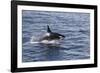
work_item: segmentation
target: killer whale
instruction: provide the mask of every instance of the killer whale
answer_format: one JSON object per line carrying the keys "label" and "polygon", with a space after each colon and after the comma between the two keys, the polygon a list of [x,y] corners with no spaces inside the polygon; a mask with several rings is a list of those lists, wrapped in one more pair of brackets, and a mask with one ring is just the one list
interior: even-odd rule
{"label": "killer whale", "polygon": [[46,43],[50,42],[48,43],[54,43],[59,41],[60,40],[64,39],[65,37],[65,36],[56,32],[52,32],[48,24],[47,26],[47,32],[45,36],[40,39],[40,40],[43,44],[45,42]]}

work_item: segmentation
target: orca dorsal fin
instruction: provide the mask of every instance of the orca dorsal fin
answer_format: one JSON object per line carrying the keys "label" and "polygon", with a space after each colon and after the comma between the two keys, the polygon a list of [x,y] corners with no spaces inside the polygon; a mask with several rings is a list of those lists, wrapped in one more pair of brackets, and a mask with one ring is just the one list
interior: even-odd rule
{"label": "orca dorsal fin", "polygon": [[47,25],[47,32],[50,33],[51,31],[49,27],[49,25]]}

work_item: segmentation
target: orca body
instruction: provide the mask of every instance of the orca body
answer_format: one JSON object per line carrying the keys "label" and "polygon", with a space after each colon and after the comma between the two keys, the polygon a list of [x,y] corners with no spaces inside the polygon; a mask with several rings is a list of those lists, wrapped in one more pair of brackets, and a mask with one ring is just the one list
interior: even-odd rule
{"label": "orca body", "polygon": [[47,32],[45,36],[40,39],[41,42],[44,43],[56,43],[60,40],[64,39],[66,37],[64,35],[54,32],[53,33],[47,24]]}

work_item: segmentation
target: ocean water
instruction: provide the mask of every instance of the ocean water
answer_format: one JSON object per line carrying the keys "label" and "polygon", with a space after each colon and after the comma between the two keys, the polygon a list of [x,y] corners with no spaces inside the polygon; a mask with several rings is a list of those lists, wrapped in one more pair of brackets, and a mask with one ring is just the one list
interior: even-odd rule
{"label": "ocean water", "polygon": [[[89,59],[90,57],[90,15],[89,13],[85,13],[67,12],[61,12],[47,11],[43,11],[27,10],[23,10],[22,13],[22,62],[30,62],[47,61],[53,61],[70,60],[74,60]],[[52,31],[62,34],[65,36],[64,40],[58,45],[52,45],[36,43],[29,43],[32,41],[34,42],[35,41],[46,33],[47,25],[49,25]],[[30,40],[33,38],[34,40]]]}

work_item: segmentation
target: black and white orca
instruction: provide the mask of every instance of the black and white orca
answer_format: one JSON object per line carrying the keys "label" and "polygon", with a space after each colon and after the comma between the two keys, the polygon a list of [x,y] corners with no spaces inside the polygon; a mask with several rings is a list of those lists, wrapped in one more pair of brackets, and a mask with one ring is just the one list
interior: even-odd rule
{"label": "black and white orca", "polygon": [[65,38],[65,36],[61,34],[54,32],[53,33],[48,25],[47,26],[47,32],[45,36],[40,39],[41,42],[44,43],[48,43],[46,44],[51,43],[56,43]]}

